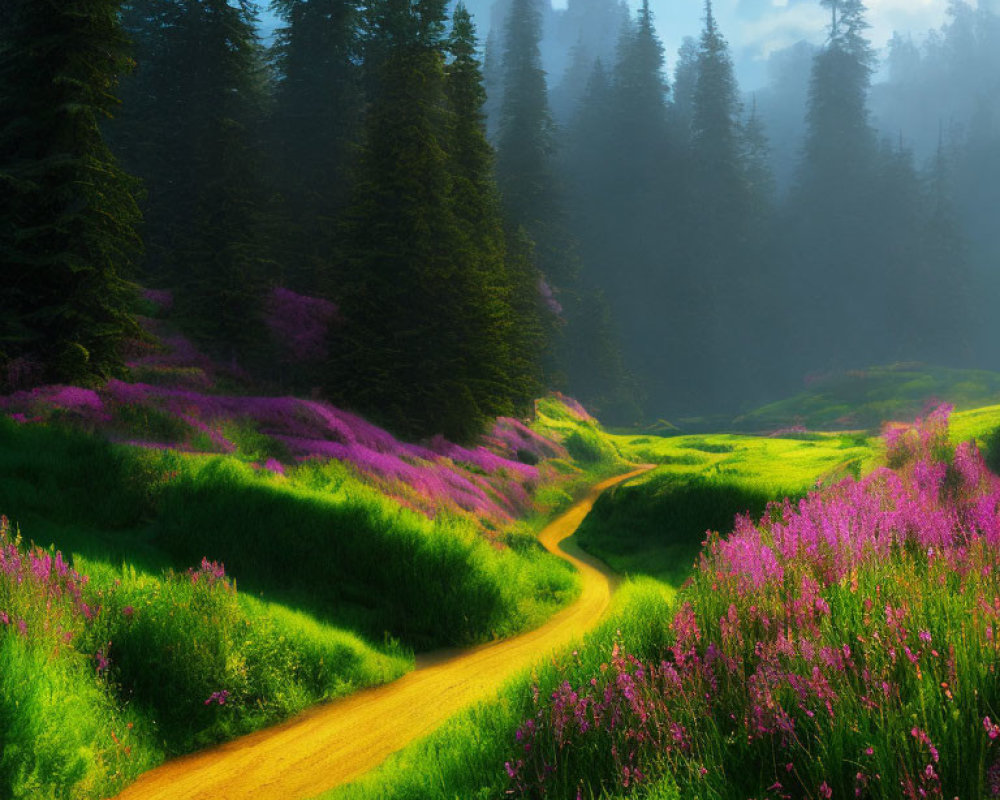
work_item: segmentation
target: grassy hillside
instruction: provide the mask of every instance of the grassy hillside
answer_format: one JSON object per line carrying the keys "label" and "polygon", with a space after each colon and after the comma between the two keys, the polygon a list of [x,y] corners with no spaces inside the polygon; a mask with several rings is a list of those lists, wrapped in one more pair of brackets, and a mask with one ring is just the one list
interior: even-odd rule
{"label": "grassy hillside", "polygon": [[799,434],[793,439],[718,434],[664,438],[644,436],[612,436],[615,445],[638,460],[661,465],[641,478],[602,496],[578,533],[580,545],[622,573],[650,575],[677,587],[687,576],[708,530],[728,530],[737,513],[759,517],[771,501],[802,496],[819,481],[829,482],[868,469],[879,451],[873,442],[863,435]]}
{"label": "grassy hillside", "polygon": [[133,383],[114,381],[95,389],[54,385],[0,399],[0,513],[8,517],[0,541],[0,795],[13,798],[103,797],[163,758],[272,723],[309,705],[391,679],[413,667],[412,650],[473,643],[534,627],[576,596],[578,582],[569,567],[540,548],[533,531],[585,487],[625,465],[593,419],[565,397],[541,401],[535,426],[503,418],[474,445],[462,446],[440,439],[406,443],[352,414],[312,399],[270,397],[200,354],[187,342],[151,324],[160,337],[138,349]]}
{"label": "grassy hillside", "polygon": [[1000,400],[1000,374],[979,370],[961,370],[917,364],[900,364],[817,376],[809,379],[807,389],[798,395],[757,409],[737,419],[735,423],[739,429],[758,431],[798,427],[814,430],[877,429],[888,420],[912,420],[930,406],[947,402],[962,411],[995,404]]}
{"label": "grassy hillside", "polygon": [[[664,466],[604,496],[579,532],[585,544],[630,573],[656,575],[624,583],[608,623],[579,646],[507,685],[495,700],[458,717],[439,732],[404,751],[358,784],[331,792],[323,800],[494,798],[638,798],[925,797],[989,795],[1000,758],[993,750],[1000,695],[983,653],[992,652],[990,597],[996,570],[991,531],[1000,530],[1000,482],[985,472],[965,440],[989,441],[1000,426],[1000,406],[954,414],[947,429],[943,412],[917,428],[902,425],[882,439],[851,435],[801,435],[795,440],[731,436],[612,438],[615,449]],[[783,505],[756,527],[745,519],[733,535],[711,537],[705,562],[691,567],[712,520],[722,519],[717,530],[730,531],[736,512],[759,516],[766,502],[788,494],[807,501],[802,513]],[[778,560],[784,572],[767,572],[779,522],[802,538]],[[948,519],[957,538],[941,540],[944,556],[928,558],[923,537],[944,535],[936,521]],[[867,550],[870,534],[883,526],[898,531],[886,554]],[[854,671],[840,671],[846,643],[851,649]],[[826,543],[811,544],[823,524],[833,525]],[[782,732],[785,712],[801,735]],[[852,546],[836,537],[852,532]]]}

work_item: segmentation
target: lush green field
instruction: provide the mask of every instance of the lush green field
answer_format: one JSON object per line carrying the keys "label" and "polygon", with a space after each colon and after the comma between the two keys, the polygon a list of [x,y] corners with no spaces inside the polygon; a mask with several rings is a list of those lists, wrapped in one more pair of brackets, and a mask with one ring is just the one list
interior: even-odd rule
{"label": "lush green field", "polygon": [[[663,658],[673,662],[677,635],[673,609],[678,601],[694,603],[704,635],[719,638],[719,619],[734,602],[739,618],[761,616],[752,593],[722,600],[715,582],[705,576],[683,590],[708,529],[730,531],[734,514],[749,511],[756,520],[770,501],[804,496],[818,485],[825,493],[845,478],[852,484],[884,463],[886,452],[883,440],[853,434],[797,434],[791,439],[714,435],[665,438],[634,436],[609,437],[616,450],[662,467],[603,496],[578,533],[582,544],[625,573],[654,576],[624,583],[609,621],[578,647],[504,687],[497,699],[460,716],[425,741],[413,745],[360,783],[324,795],[325,800],[497,798],[510,795],[559,798],[707,798],[784,797],[773,775],[762,784],[762,753],[752,746],[737,748],[722,724],[698,744],[699,763],[717,773],[702,789],[686,774],[679,789],[676,760],[650,755],[631,763],[623,758],[624,747],[640,753],[652,734],[635,720],[664,707],[661,684],[647,680]],[[861,736],[887,741],[877,727],[887,723],[899,738],[906,761],[894,763],[891,748],[881,745],[877,758],[865,766],[865,775],[909,773],[915,787],[933,788],[928,774],[918,777],[913,765],[941,743],[957,752],[973,745],[962,738],[975,735],[978,703],[964,707],[962,732],[935,731],[942,722],[935,709],[915,710],[926,700],[939,702],[949,687],[942,688],[940,667],[897,677],[912,700],[904,714],[898,707],[886,707],[884,720]],[[899,570],[890,565],[866,577],[862,585],[825,596],[839,620],[866,620],[864,598],[890,586],[896,603],[912,592],[920,602],[908,624],[928,630],[935,641],[949,639],[949,626],[969,615],[968,602],[957,599],[950,605],[934,597],[939,574],[926,575],[911,564]],[[784,781],[795,797],[822,797],[829,786],[838,787],[833,797],[854,796],[855,784],[842,781],[838,768],[847,737],[857,741],[859,735],[838,727],[830,743],[792,753],[793,779]],[[600,697],[575,708],[570,700],[586,697],[592,686],[611,693],[626,723],[616,735],[603,730],[556,740],[554,725],[569,732],[580,718],[593,719]],[[954,414],[949,434],[953,445],[971,439],[986,443],[1000,426],[1000,406]],[[969,650],[956,665],[963,683],[982,685],[983,675],[970,670],[975,658]],[[621,681],[642,687],[645,713],[614,688]],[[524,753],[530,731],[545,727],[547,736],[530,740],[549,755],[532,761]],[[745,684],[732,684],[727,707],[744,708],[750,694]],[[892,782],[861,797],[910,797]],[[870,712],[848,705],[837,712],[844,725]],[[641,778],[623,779],[622,766],[639,766]],[[872,662],[884,670],[883,653],[872,653]],[[672,721],[664,711],[655,723],[663,728]],[[842,641],[836,626],[827,630],[831,641]],[[531,762],[527,770],[516,766],[519,757]],[[620,738],[628,730],[639,740]],[[696,725],[689,710],[685,724]],[[816,713],[805,707],[804,720]]]}
{"label": "lush green field", "polygon": [[646,574],[677,586],[687,577],[708,530],[729,530],[736,514],[761,515],[769,502],[803,495],[820,480],[827,482],[866,470],[877,456],[877,446],[865,436],[853,434],[800,434],[794,439],[756,437],[726,434],[676,437],[612,436],[616,446],[640,460],[661,465],[643,477],[602,496],[578,533],[580,544],[623,574]]}
{"label": "lush green field", "polygon": [[740,429],[760,431],[800,426],[813,430],[876,429],[884,422],[890,420],[909,421],[922,413],[929,404],[950,403],[960,410],[970,410],[1000,402],[1000,374],[979,370],[963,370],[912,364],[889,366],[816,376],[805,391],[795,396],[757,409],[737,419],[735,423]]}
{"label": "lush green field", "polygon": [[[759,514],[767,503],[793,493],[802,495],[819,480],[860,470],[876,458],[877,447],[863,435],[822,435],[793,440],[724,435],[666,437],[594,435],[603,452],[629,455],[633,460],[664,465],[602,496],[577,533],[579,543],[623,573],[639,576],[622,584],[609,620],[575,649],[513,681],[500,691],[498,698],[456,718],[426,740],[411,746],[358,784],[323,795],[326,800],[500,798],[514,787],[503,765],[515,755],[517,727],[535,711],[533,696],[548,697],[565,682],[577,686],[609,664],[615,641],[621,641],[644,658],[655,658],[668,644],[672,600],[691,571],[708,528],[729,529],[734,514],[748,511]],[[577,784],[550,787],[551,797],[576,798]],[[574,757],[584,763],[595,754],[583,751]]]}
{"label": "lush green field", "polygon": [[[656,463],[657,469],[601,498],[579,532],[581,544],[624,574],[639,577],[624,584],[609,620],[579,648],[506,685],[495,703],[483,704],[398,756],[357,786],[339,790],[330,797],[498,797],[521,786],[503,766],[517,755],[517,731],[566,682],[574,688],[607,671],[632,674],[613,648],[639,661],[658,658],[674,644],[670,606],[691,572],[708,530],[729,531],[736,513],[758,519],[770,502],[869,473],[886,457],[883,441],[860,434],[788,432],[774,437],[715,434],[662,437],[608,434],[571,403],[555,398],[540,401],[534,431],[559,443],[541,463],[526,517],[508,525],[452,510],[430,517],[405,485],[393,488],[336,458],[293,462],[247,422],[219,427],[238,448],[229,454],[201,454],[109,443],[68,414],[37,425],[0,417],[0,509],[44,549],[32,551],[10,531],[7,542],[29,566],[52,559],[56,548],[72,556],[72,572],[39,580],[2,586],[0,709],[5,716],[0,785],[11,798],[104,796],[165,757],[266,725],[313,703],[390,679],[413,667],[412,649],[475,642],[534,626],[575,595],[572,571],[539,549],[533,532],[593,482],[632,463]],[[621,792],[607,774],[617,763],[597,740],[561,762],[549,797]],[[999,458],[1000,405],[952,415],[951,441],[976,439],[990,458]],[[674,797],[673,766],[663,765],[657,782],[633,782],[627,796]],[[89,611],[73,602],[72,575],[89,576],[79,595]],[[255,461],[278,454],[287,460],[282,469],[261,469]],[[469,461],[480,456],[470,451],[453,451]]]}
{"label": "lush green field", "polygon": [[[255,448],[269,444],[245,423],[224,426],[240,448],[227,456],[111,443],[69,413],[35,424],[0,416],[0,510],[11,519],[5,564],[21,563],[23,574],[0,570],[0,634],[4,679],[0,679],[0,796],[16,798],[105,796],[163,758],[261,727],[317,702],[392,679],[413,667],[412,650],[477,642],[536,626],[575,596],[579,583],[569,567],[540,548],[533,532],[595,480],[624,468],[595,422],[554,401],[540,403],[539,428],[570,437],[578,429],[589,445],[534,442],[558,455],[540,461],[524,519],[499,526],[495,517],[444,510],[432,517],[405,502],[413,488],[401,484],[391,491],[348,462],[316,458],[265,470],[254,464]],[[42,571],[59,550],[67,555],[65,575]],[[425,457],[415,460],[433,481],[443,473]],[[462,450],[455,457],[487,459],[491,456]]]}

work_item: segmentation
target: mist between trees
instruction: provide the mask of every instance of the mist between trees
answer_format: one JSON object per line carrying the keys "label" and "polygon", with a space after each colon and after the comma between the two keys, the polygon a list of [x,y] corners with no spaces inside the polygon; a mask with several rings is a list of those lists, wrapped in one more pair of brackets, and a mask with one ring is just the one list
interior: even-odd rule
{"label": "mist between trees", "polygon": [[[282,391],[318,390],[404,434],[471,438],[490,416],[525,413],[547,387],[571,392],[613,424],[674,415],[731,414],[797,389],[807,374],[902,361],[995,368],[1000,273],[1000,16],[954,1],[945,27],[918,41],[897,37],[890,43],[885,81],[872,86],[876,65],[861,0],[817,0],[830,11],[825,45],[800,44],[772,56],[770,86],[753,97],[740,93],[726,39],[706,1],[703,24],[668,62],[647,3],[634,13],[615,0],[575,0],[558,13],[544,0],[497,0],[484,43],[468,11],[437,0],[272,0],[281,25],[266,45],[258,36],[256,7],[245,0],[100,0],[77,12],[54,0],[8,0],[0,10],[0,253],[5,273],[0,320],[0,390],[45,382],[87,382],[122,373],[122,346],[136,334],[133,282],[174,291],[173,321],[211,350]],[[324,342],[296,360],[274,338],[290,325],[267,322],[278,295],[288,308],[326,301]],[[542,41],[561,74],[544,73]]]}

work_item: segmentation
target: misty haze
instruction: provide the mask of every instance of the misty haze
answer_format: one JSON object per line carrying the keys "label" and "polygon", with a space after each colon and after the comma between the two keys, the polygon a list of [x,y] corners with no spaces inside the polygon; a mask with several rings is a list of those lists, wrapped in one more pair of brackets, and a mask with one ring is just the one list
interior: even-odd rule
{"label": "misty haze", "polygon": [[1000,83],[1000,0],[0,0],[0,800],[981,800],[1000,797]]}

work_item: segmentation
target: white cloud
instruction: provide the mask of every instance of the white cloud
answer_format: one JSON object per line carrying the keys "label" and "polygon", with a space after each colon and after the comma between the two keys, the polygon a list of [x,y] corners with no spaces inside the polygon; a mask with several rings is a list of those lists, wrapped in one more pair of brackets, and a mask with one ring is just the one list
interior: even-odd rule
{"label": "white cloud", "polygon": [[[762,79],[761,63],[773,52],[803,39],[819,44],[825,39],[829,12],[820,6],[819,0],[715,0],[714,5],[719,24],[729,40],[745,88]],[[883,48],[896,30],[918,37],[944,23],[947,0],[867,0],[870,37],[875,48]],[[666,46],[670,63],[684,36],[696,36],[701,28],[704,0],[652,0],[658,28]],[[634,8],[640,0],[629,0]],[[1000,0],[982,0],[999,4]]]}

